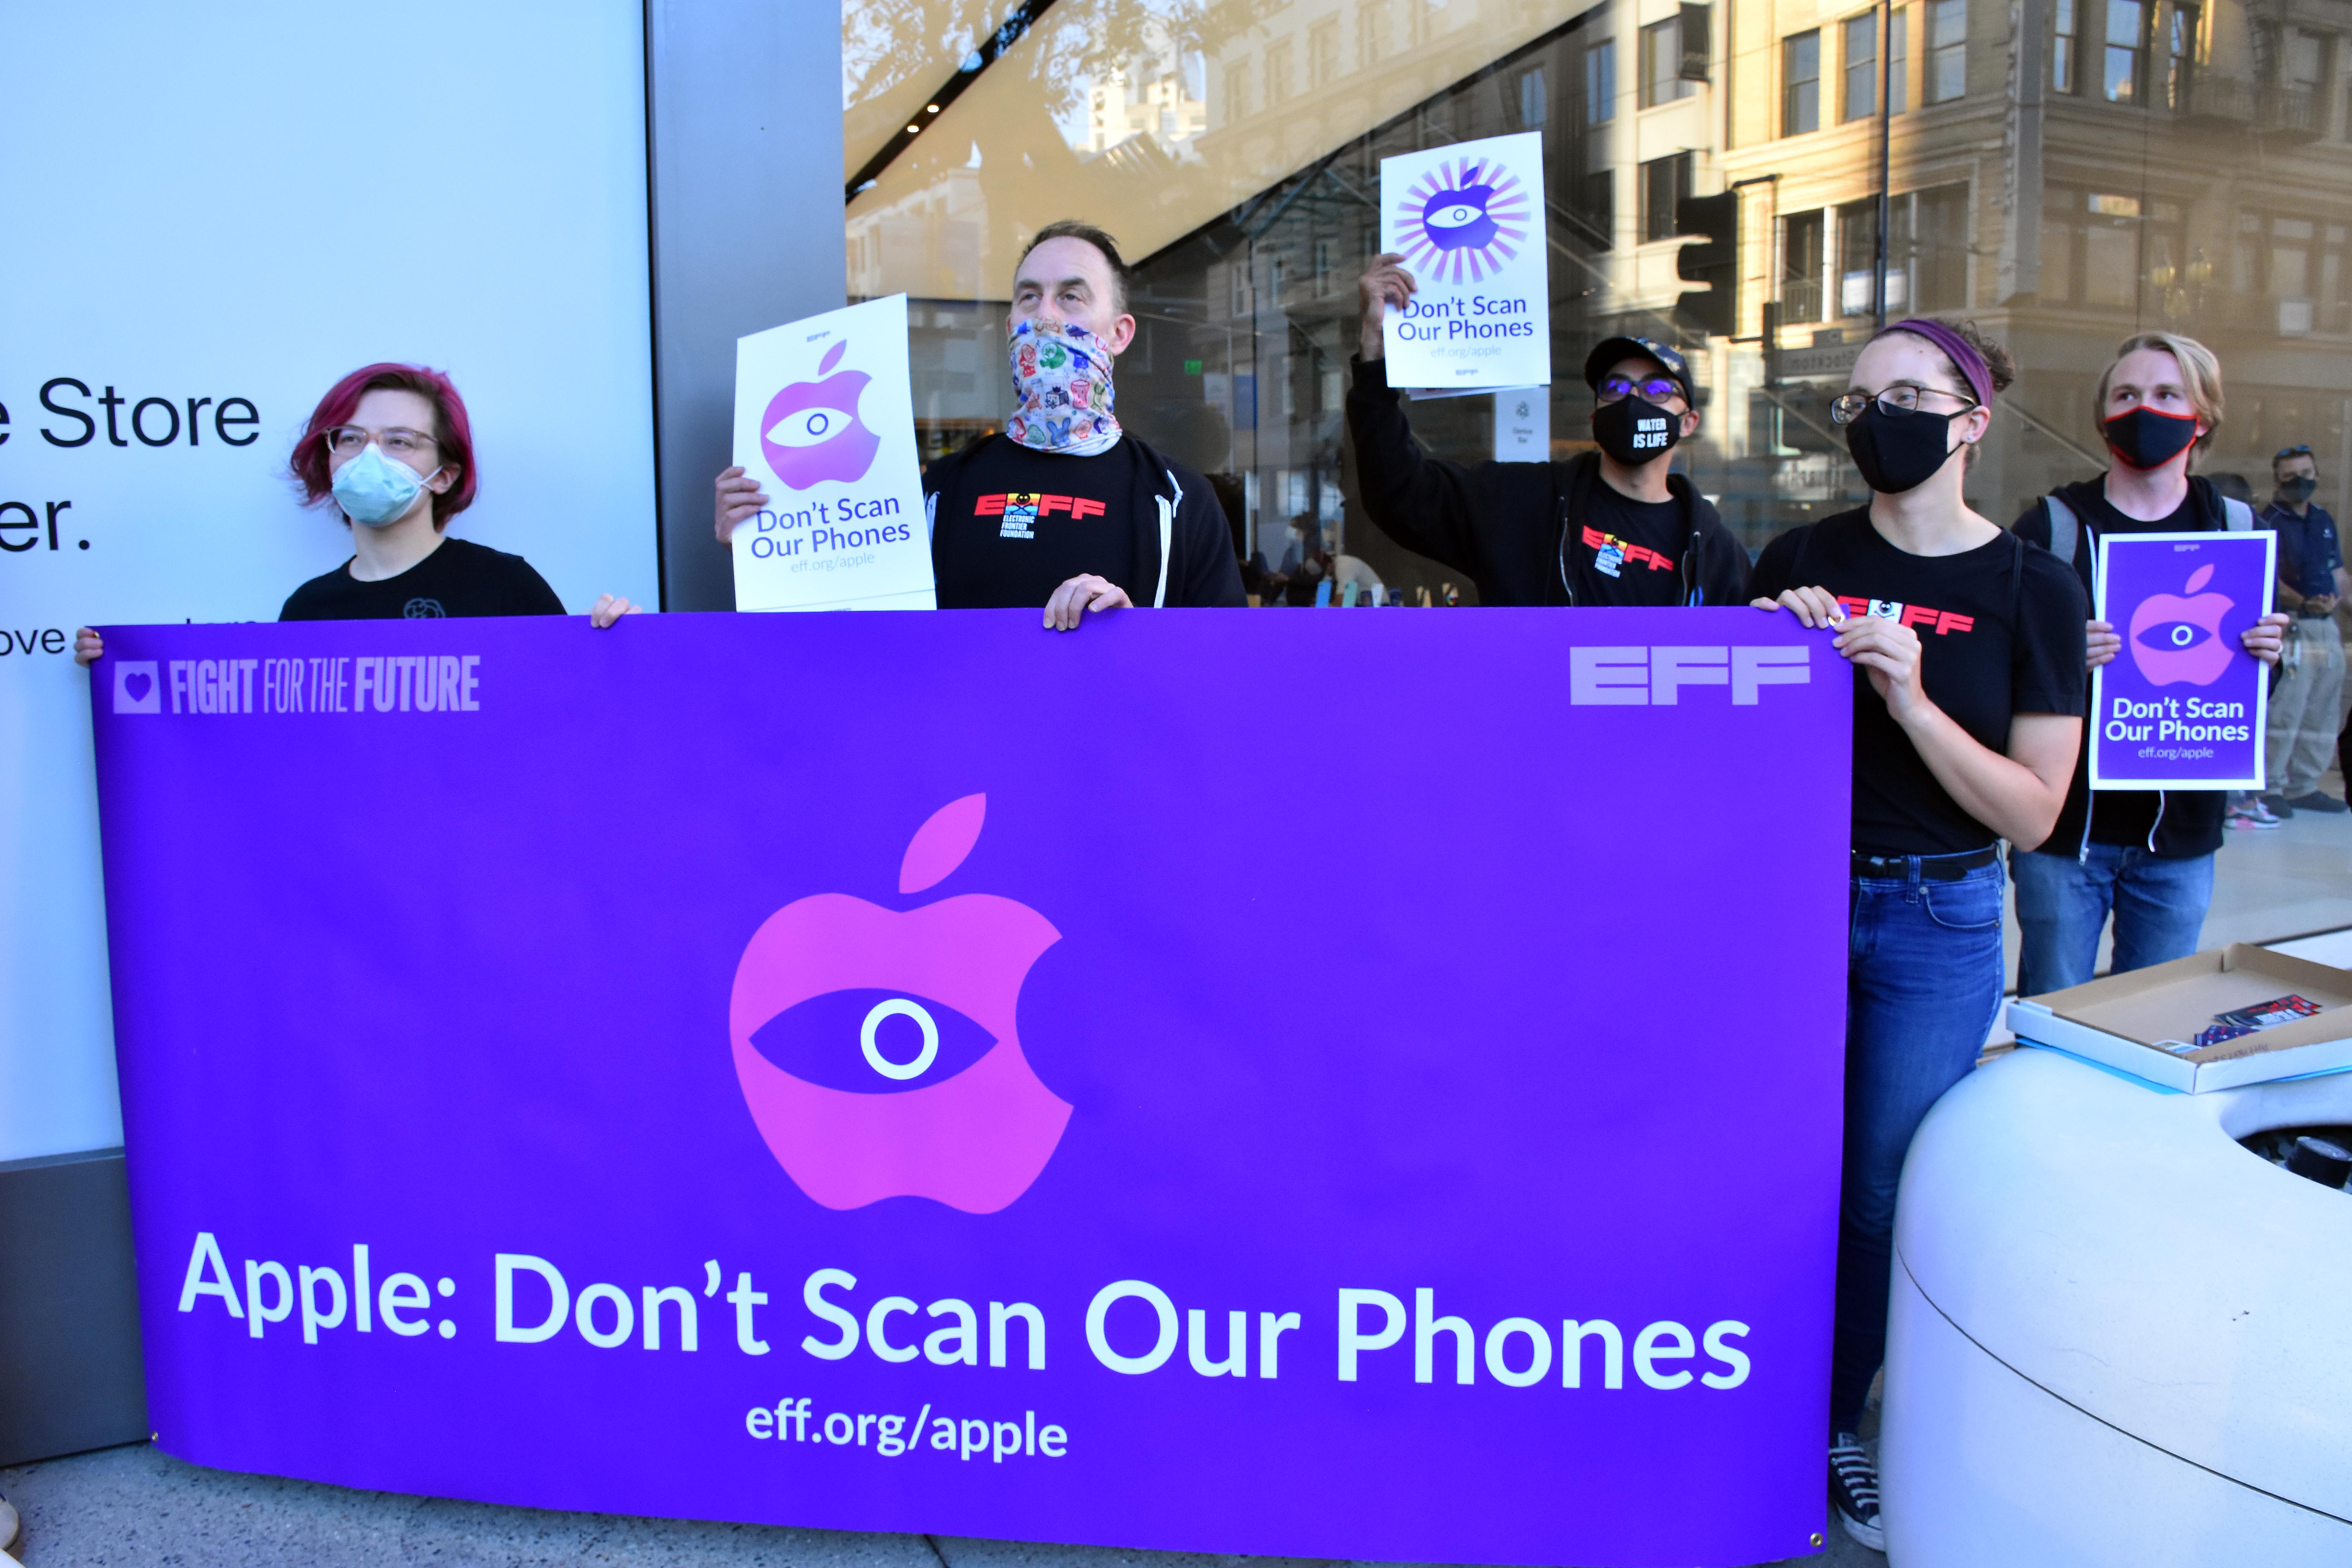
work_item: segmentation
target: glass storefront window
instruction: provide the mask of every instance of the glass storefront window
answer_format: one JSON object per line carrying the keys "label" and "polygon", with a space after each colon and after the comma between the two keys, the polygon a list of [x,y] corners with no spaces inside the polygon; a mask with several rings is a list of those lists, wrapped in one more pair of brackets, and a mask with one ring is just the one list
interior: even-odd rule
{"label": "glass storefront window", "polygon": [[[2318,457],[2323,506],[2352,504],[2352,154],[2339,85],[2351,24],[2231,0],[2038,0],[2021,14],[2040,37],[2013,70],[2009,13],[1984,0],[1819,9],[1809,0],[1742,0],[1709,7],[1613,0],[1573,14],[1504,0],[1058,0],[847,206],[852,292],[910,294],[918,403],[927,448],[942,451],[1003,417],[1004,297],[1021,243],[1047,221],[1079,216],[1110,229],[1138,264],[1134,304],[1142,332],[1119,366],[1119,413],[1141,436],[1221,480],[1243,549],[1275,571],[1314,556],[1408,603],[1474,600],[1470,584],[1384,539],[1357,506],[1343,407],[1357,333],[1356,279],[1376,249],[1379,160],[1387,154],[1529,129],[1544,133],[1555,378],[1542,411],[1554,458],[1588,448],[1591,401],[1577,371],[1600,335],[1632,331],[1681,346],[1699,384],[1702,428],[1677,458],[1751,551],[1785,528],[1853,503],[1864,493],[1826,408],[1882,313],[1966,312],[2011,345],[2021,367],[1969,479],[1974,505],[2004,524],[2050,489],[2105,466],[2090,405],[2098,373],[2124,336],[2158,328],[2198,336],[2222,357],[2229,415],[2201,468],[2267,500],[2271,452],[2304,443]],[[906,0],[845,12],[846,174],[910,121],[1006,17],[976,3]],[[1680,304],[1692,201],[1731,195],[1736,265],[1717,331]],[[1414,402],[1412,429],[1438,455],[1470,462],[1496,455],[1500,409],[1478,396]],[[2305,901],[2296,931],[2331,923]]]}

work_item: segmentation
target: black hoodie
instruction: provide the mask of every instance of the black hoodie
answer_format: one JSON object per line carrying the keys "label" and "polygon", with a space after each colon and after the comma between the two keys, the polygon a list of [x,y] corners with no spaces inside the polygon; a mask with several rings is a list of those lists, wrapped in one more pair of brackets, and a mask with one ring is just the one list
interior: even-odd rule
{"label": "black hoodie", "polygon": [[[1401,545],[1469,574],[1486,605],[1627,605],[1655,602],[1627,592],[1641,577],[1633,570],[1614,580],[1594,570],[1593,552],[1582,541],[1602,481],[1597,453],[1585,453],[1566,463],[1489,462],[1472,467],[1425,457],[1411,431],[1396,391],[1387,384],[1383,363],[1357,361],[1347,408],[1363,505],[1374,522]],[[1716,510],[1680,474],[1669,474],[1667,487],[1681,513],[1682,548],[1675,552],[1675,602],[1720,605],[1744,604],[1749,562],[1746,552],[1723,526]],[[1571,518],[1580,527],[1577,540],[1566,537]]]}
{"label": "black hoodie", "polygon": [[[2125,519],[2105,503],[2103,476],[2058,488],[2054,492],[2078,519],[2078,542],[2072,563],[2089,604],[2096,604],[2093,580],[2099,532],[2221,531],[2228,526],[2221,497],[2203,477],[2190,477],[2185,507],[2171,518],[2151,521]],[[2227,792],[2222,790],[2169,790],[2158,792],[2155,816],[2144,845],[2150,853],[2166,858],[2197,858],[2215,852],[2222,843]],[[2080,858],[2091,840],[2092,794],[2087,777],[2091,742],[2087,729],[2068,795],[2052,834],[2034,852]],[[2037,500],[2015,522],[2012,531],[2029,542],[2048,549],[2051,540],[2051,519],[2044,501]]]}

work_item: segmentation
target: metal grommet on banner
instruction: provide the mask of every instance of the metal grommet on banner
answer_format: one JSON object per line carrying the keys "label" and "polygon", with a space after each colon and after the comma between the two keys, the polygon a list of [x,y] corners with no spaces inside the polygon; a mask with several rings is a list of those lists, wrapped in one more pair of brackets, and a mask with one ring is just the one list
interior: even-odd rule
{"label": "metal grommet on banner", "polygon": [[1809,1544],[1815,1549],[1820,1549],[1825,1545],[1823,1533],[1816,1531],[1809,1535]]}
{"label": "metal grommet on banner", "polygon": [[[940,1038],[937,1024],[924,1007],[909,999],[895,998],[877,1004],[865,1017],[860,1029],[860,1047],[866,1061],[878,1074],[902,1082],[921,1076],[936,1060]],[[907,1016],[915,1020],[922,1031],[922,1048],[911,1062],[902,1065],[892,1061],[880,1052],[877,1037],[879,1024],[889,1016]]]}

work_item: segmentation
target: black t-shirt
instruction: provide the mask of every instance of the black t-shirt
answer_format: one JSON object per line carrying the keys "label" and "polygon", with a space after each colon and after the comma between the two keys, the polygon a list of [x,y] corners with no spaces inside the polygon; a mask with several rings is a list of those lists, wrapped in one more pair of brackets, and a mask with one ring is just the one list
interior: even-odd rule
{"label": "black t-shirt", "polygon": [[1595,474],[1581,520],[1572,520],[1567,545],[1578,604],[1630,606],[1675,606],[1685,601],[1683,562],[1692,544],[1684,528],[1684,509],[1678,501],[1647,502],[1626,497]]}
{"label": "black t-shirt", "polygon": [[550,586],[524,559],[461,539],[446,537],[433,552],[407,571],[380,581],[362,582],[350,575],[350,562],[298,587],[281,608],[281,621],[463,617],[565,614],[564,606]]}
{"label": "black t-shirt", "polygon": [[[1986,748],[2005,754],[2015,713],[2084,715],[2084,608],[2080,587],[2069,570],[2045,551],[2030,549],[2007,532],[1975,549],[1948,557],[1914,556],[1893,546],[1858,509],[1780,535],[1764,549],[1750,584],[1754,595],[1771,598],[1790,586],[1819,586],[1839,596],[1849,615],[1877,614],[1914,626],[1922,643],[1921,680],[1927,696]],[[1866,852],[1895,855],[1949,855],[1986,847],[1998,837],[1948,796],[1858,667],[1854,667],[1853,847]]]}
{"label": "black t-shirt", "polygon": [[1136,520],[1129,515],[1138,500],[1151,495],[1150,477],[1136,442],[1123,438],[1108,451],[1091,458],[1038,452],[1009,439],[992,439],[953,469],[936,499],[931,552],[940,608],[1044,607],[1060,584],[1082,574],[1096,574],[1121,586],[1136,605],[1151,604],[1150,585],[1136,581]]}

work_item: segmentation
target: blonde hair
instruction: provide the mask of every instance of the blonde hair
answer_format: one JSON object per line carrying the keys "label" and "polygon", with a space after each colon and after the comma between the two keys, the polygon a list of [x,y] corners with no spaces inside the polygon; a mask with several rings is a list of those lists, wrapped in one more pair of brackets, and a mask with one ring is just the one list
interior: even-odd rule
{"label": "blonde hair", "polygon": [[2123,341],[2099,381],[2095,400],[2095,421],[2103,424],[2106,416],[2106,400],[2114,370],[2123,358],[2141,350],[2158,349],[2172,357],[2180,370],[2183,389],[2199,419],[2206,426],[2206,432],[2193,444],[2200,456],[2209,449],[2223,420],[2224,405],[2221,370],[2216,354],[2197,340],[2170,332],[2157,331],[2137,334]]}

